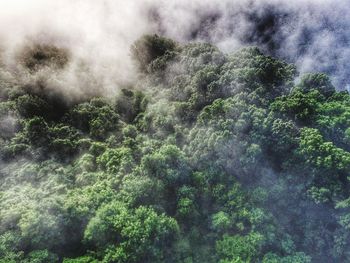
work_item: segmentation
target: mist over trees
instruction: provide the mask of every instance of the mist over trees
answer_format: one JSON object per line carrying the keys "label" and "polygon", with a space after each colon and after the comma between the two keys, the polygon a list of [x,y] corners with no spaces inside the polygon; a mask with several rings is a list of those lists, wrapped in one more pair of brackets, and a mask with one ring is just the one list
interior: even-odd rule
{"label": "mist over trees", "polygon": [[[2,68],[0,74],[1,101],[0,106],[0,263],[39,263],[54,262],[75,263],[197,262],[241,263],[252,262],[273,263],[350,262],[350,195],[349,191],[350,151],[350,94],[346,91],[336,91],[327,75],[320,73],[306,74],[296,82],[296,66],[266,55],[255,47],[248,47],[231,54],[225,54],[209,43],[194,43],[184,44],[156,35],[146,35],[135,42],[131,49],[132,57],[139,70],[137,84],[126,86],[114,97],[91,97],[73,101],[49,89],[40,81],[25,83]],[[44,69],[59,70],[69,64],[69,52],[54,46],[35,45],[21,54],[19,62],[32,74]]]}

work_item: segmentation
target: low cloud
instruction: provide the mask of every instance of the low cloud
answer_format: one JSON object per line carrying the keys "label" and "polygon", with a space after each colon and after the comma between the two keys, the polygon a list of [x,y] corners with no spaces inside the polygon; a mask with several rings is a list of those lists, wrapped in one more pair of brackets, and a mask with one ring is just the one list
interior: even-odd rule
{"label": "low cloud", "polygon": [[231,52],[249,44],[258,46],[267,53],[296,64],[300,72],[321,71],[329,73],[338,89],[345,89],[350,81],[348,77],[349,69],[347,61],[350,54],[349,38],[350,34],[350,18],[346,18],[350,10],[350,4],[343,1],[319,0],[302,0],[290,2],[279,0],[242,1],[222,0],[191,1],[139,0],[123,1],[63,0],[59,1],[47,0],[1,0],[0,21],[2,25],[0,32],[0,44],[2,51],[2,62],[9,71],[16,68],[16,53],[31,43],[46,44],[69,49],[72,55],[70,63],[63,71],[44,72],[49,84],[55,89],[61,89],[62,93],[79,97],[88,94],[100,94],[110,95],[118,91],[120,86],[129,85],[137,78],[130,56],[130,45],[143,34],[158,33],[175,39],[180,42],[197,41],[206,41],[216,44],[225,52]]}

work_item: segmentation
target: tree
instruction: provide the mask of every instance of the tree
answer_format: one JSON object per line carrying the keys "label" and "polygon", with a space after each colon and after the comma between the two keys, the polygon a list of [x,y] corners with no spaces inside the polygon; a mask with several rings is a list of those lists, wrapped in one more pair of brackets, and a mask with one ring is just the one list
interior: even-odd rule
{"label": "tree", "polygon": [[304,93],[299,90],[296,90],[290,94],[278,98],[272,103],[270,107],[271,107],[272,111],[281,113],[286,115],[294,120],[301,121],[299,122],[305,123],[314,121],[318,108],[321,107],[321,102],[324,102],[325,98],[318,90],[312,90],[308,93]]}
{"label": "tree", "polygon": [[216,245],[216,247],[218,254],[222,260],[219,262],[225,262],[225,260],[229,262],[236,260],[241,260],[244,262],[251,262],[255,259],[258,258],[263,240],[263,236],[261,234],[252,232],[245,236],[232,236],[224,235],[222,240],[219,240]]}
{"label": "tree", "polygon": [[317,89],[320,93],[326,97],[328,97],[335,93],[335,88],[332,84],[330,79],[326,74],[322,73],[308,73],[310,74],[305,74],[302,78],[300,82],[297,86],[297,88],[301,89],[305,94],[313,89]]}
{"label": "tree", "polygon": [[69,61],[69,53],[67,49],[57,47],[53,45],[41,44],[36,44],[25,47],[20,55],[20,63],[28,69],[32,73],[46,67],[52,67],[55,69],[61,69],[66,66]]}
{"label": "tree", "polygon": [[313,164],[316,166],[328,169],[334,169],[340,171],[348,171],[350,164],[350,153],[342,149],[338,148],[331,142],[325,142],[322,137],[318,130],[310,128],[305,128],[301,130],[301,136],[299,152],[306,157],[306,162]]}
{"label": "tree", "polygon": [[155,177],[161,179],[169,187],[175,188],[184,184],[189,181],[190,168],[186,160],[184,153],[180,149],[173,145],[164,145],[158,150],[148,155],[144,156],[141,162],[143,172],[151,177]]}
{"label": "tree", "polygon": [[141,38],[135,42],[131,48],[131,52],[133,57],[138,64],[139,68],[142,72],[146,72],[150,63],[155,60],[165,55],[169,56],[169,53],[175,51],[178,45],[173,40],[162,37],[155,34],[156,35],[146,35]]}
{"label": "tree", "polygon": [[97,158],[97,164],[99,165],[109,173],[117,174],[120,171],[129,171],[131,168],[133,163],[131,151],[130,149],[122,147],[123,148],[111,149],[107,149],[102,155]]}
{"label": "tree", "polygon": [[39,117],[35,117],[31,119],[29,119],[26,123],[25,121],[24,134],[25,136],[32,145],[37,146],[47,146],[48,143],[50,138],[49,137],[49,128],[47,124],[43,118]]}
{"label": "tree", "polygon": [[173,244],[179,231],[177,223],[174,219],[170,218],[163,214],[157,214],[153,209],[142,206],[134,210],[130,209],[123,204],[116,202],[112,202],[101,207],[97,212],[95,217],[91,219],[85,231],[84,235],[86,240],[95,244],[99,247],[105,248],[104,262],[159,262],[166,261],[171,262],[171,257],[168,250]]}
{"label": "tree", "polygon": [[49,112],[53,111],[53,110],[47,102],[38,96],[27,94],[24,95],[20,96],[16,99],[16,107],[18,111],[23,117],[27,118],[31,118],[35,116],[46,116]]}
{"label": "tree", "polygon": [[271,253],[268,254],[264,256],[263,263],[309,263],[311,262],[311,258],[303,253],[301,252],[297,253],[294,253],[296,254],[290,256],[280,257],[278,255]]}
{"label": "tree", "polygon": [[82,103],[75,106],[66,116],[67,122],[78,129],[84,132],[89,133],[90,136],[96,139],[105,139],[108,134],[113,131],[117,131],[120,126],[118,113],[116,113],[111,105],[103,99],[99,98],[94,98],[88,102]]}

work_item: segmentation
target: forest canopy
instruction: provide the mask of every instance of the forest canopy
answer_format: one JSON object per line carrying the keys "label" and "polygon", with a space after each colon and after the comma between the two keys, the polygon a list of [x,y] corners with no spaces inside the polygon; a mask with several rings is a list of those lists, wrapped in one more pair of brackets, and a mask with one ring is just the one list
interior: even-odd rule
{"label": "forest canopy", "polygon": [[[5,68],[1,68],[0,81],[0,263],[59,263],[152,263],[156,262],[179,263],[243,263],[250,262],[275,263],[350,262],[350,194],[349,190],[350,168],[350,94],[346,91],[336,91],[329,77],[322,73],[309,73],[299,78],[295,66],[265,54],[255,47],[248,47],[227,55],[209,43],[184,44],[156,35],[146,35],[135,42],[131,49],[132,57],[138,69],[136,84],[123,87],[115,97],[90,97],[68,102],[58,93],[46,92],[45,83],[38,81],[29,86],[20,79],[10,78]],[[31,75],[44,68],[60,70],[69,63],[69,51],[48,45],[35,45],[21,54],[21,62]]]}

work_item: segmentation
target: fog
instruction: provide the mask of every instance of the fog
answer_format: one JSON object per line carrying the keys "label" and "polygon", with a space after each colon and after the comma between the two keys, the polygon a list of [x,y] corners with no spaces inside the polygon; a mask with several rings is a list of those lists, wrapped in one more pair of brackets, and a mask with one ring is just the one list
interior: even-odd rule
{"label": "fog", "polygon": [[[62,72],[46,72],[40,74],[46,76],[49,86],[71,96],[81,96],[85,94],[100,94],[109,95],[118,91],[119,86],[131,84],[136,77],[130,56],[130,45],[143,34],[155,33],[167,36],[181,42],[196,41],[207,41],[213,43],[226,52],[231,52],[247,45],[256,45],[265,52],[296,64],[300,73],[315,71],[320,71],[329,73],[338,89],[345,89],[349,83],[347,59],[350,53],[349,43],[350,18],[346,17],[350,10],[350,4],[345,1],[315,0],[284,1],[280,0],[240,1],[219,0],[193,1],[138,0],[124,1],[63,0],[59,1],[47,0],[1,0],[0,21],[1,25],[0,36],[3,63],[12,71],[16,68],[16,58],[19,50],[34,43],[49,44],[69,49],[72,55],[70,63]],[[28,74],[24,79],[28,82]]]}

